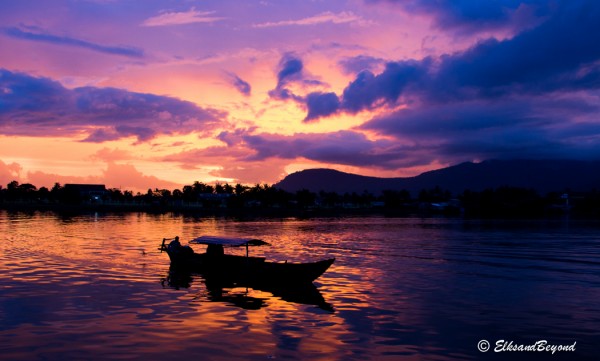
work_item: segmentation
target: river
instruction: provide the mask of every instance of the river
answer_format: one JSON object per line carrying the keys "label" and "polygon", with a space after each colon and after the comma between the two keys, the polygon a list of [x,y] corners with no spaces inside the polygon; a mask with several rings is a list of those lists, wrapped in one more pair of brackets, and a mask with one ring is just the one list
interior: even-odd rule
{"label": "river", "polygon": [[[62,215],[50,212],[0,212],[0,270],[0,358],[8,360],[170,360],[494,360],[595,360],[600,356],[600,222],[562,219],[527,221],[469,220],[457,218],[387,218],[382,216],[326,218],[272,218],[244,219],[144,213]],[[304,294],[287,294],[247,288],[209,288],[201,276],[170,273],[168,256],[157,249],[163,237],[179,236],[183,242],[203,234],[259,237],[273,246],[252,248],[250,253],[279,261],[305,261],[336,257],[334,265]]]}

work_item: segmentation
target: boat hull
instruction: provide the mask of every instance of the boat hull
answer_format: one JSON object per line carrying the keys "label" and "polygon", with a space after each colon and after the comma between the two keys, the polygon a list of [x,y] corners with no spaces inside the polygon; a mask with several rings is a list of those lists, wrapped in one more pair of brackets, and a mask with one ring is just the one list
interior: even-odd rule
{"label": "boat hull", "polygon": [[323,274],[334,262],[334,258],[309,263],[267,262],[263,257],[251,257],[232,255],[210,255],[206,253],[196,253],[189,247],[163,247],[170,258],[172,267],[200,273],[208,278],[243,284],[264,284],[311,283]]}

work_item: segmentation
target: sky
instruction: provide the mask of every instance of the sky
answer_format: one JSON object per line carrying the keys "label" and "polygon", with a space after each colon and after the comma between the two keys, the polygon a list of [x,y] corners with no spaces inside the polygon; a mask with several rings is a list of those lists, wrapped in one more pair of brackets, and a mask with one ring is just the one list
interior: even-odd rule
{"label": "sky", "polygon": [[273,184],[292,172],[310,168],[329,168],[367,176],[404,177],[468,161],[492,159],[600,159],[600,1],[524,0],[326,0],[246,1],[144,0],[23,0],[0,2],[0,186],[12,181],[50,187],[55,183],[101,183],[113,188],[142,191],[149,188],[174,189],[197,181],[209,183]]}

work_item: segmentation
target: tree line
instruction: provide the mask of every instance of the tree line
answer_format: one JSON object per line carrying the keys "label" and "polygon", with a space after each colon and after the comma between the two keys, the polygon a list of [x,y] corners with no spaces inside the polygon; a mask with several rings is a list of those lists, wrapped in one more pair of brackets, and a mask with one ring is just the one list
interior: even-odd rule
{"label": "tree line", "polygon": [[480,191],[466,190],[459,194],[453,194],[439,186],[431,189],[424,189],[413,196],[408,190],[386,190],[376,195],[366,190],[360,193],[312,192],[306,189],[293,192],[288,192],[268,184],[257,184],[253,186],[223,183],[208,184],[197,181],[180,189],[148,189],[146,193],[110,188],[94,193],[83,193],[74,188],[55,183],[51,188],[39,187],[29,183],[20,184],[14,180],[4,187],[0,185],[0,204],[3,208],[25,206],[32,208],[62,206],[113,207],[168,210],[200,209],[209,210],[221,209],[226,210],[260,209],[281,210],[378,210],[411,213],[438,213],[479,217],[537,217],[568,212],[576,214],[593,215],[600,215],[600,192],[594,190],[583,193],[577,193],[565,191],[553,192],[542,196],[532,189],[512,187],[502,187]]}

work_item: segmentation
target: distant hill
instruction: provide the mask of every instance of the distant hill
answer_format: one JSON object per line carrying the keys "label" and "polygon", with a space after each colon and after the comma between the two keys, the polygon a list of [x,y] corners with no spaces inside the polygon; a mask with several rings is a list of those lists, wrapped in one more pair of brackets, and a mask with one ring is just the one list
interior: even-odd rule
{"label": "distant hill", "polygon": [[351,192],[361,193],[365,190],[376,195],[385,190],[409,190],[413,196],[423,189],[430,189],[438,186],[455,194],[461,193],[465,190],[480,191],[487,188],[494,188],[505,186],[532,188],[542,194],[552,191],[563,191],[567,189],[574,191],[587,191],[600,188],[600,161],[550,160],[490,160],[479,163],[468,162],[433,171],[426,172],[415,177],[397,178],[385,178],[371,177],[351,174],[329,169],[308,169],[291,174],[273,186],[289,192],[295,192],[302,189],[306,189],[313,192],[321,191],[342,193]]}

